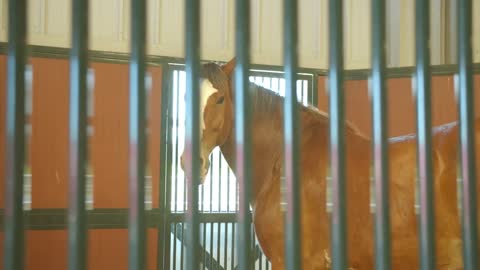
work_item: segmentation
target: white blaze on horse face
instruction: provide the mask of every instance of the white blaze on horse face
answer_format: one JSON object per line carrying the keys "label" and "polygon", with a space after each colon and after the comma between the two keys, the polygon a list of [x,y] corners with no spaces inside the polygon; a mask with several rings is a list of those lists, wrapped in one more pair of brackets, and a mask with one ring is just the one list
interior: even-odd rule
{"label": "white blaze on horse face", "polygon": [[200,85],[200,135],[205,128],[204,113],[204,111],[209,97],[218,91],[217,89],[213,87],[212,83],[207,79],[203,79]]}

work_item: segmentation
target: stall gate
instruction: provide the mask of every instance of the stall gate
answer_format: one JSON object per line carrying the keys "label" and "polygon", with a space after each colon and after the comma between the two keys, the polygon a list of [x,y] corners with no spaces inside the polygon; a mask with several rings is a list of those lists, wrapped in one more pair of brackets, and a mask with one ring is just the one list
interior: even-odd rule
{"label": "stall gate", "polygon": [[[236,237],[235,214],[238,210],[238,192],[236,179],[234,174],[217,148],[212,153],[210,160],[210,170],[206,177],[207,181],[202,185],[199,191],[199,209],[202,221],[200,231],[202,254],[202,269],[235,269],[238,259],[236,255],[235,241]],[[166,188],[165,198],[170,198],[170,212],[167,224],[171,226],[171,233],[165,238],[170,244],[170,248],[163,251],[167,254],[171,269],[184,269],[184,263],[186,243],[183,236],[186,231],[184,215],[186,208],[186,182],[184,173],[180,166],[180,154],[184,151],[185,129],[185,104],[183,98],[186,93],[186,76],[184,66],[179,64],[170,64],[165,72],[167,82],[165,86],[170,94],[168,98],[169,103],[165,112],[168,117],[167,139],[168,143],[166,160],[161,162],[169,167],[166,183],[171,186]],[[252,70],[249,80],[265,87],[283,96],[285,95],[285,81],[281,72]],[[316,96],[313,91],[315,78],[314,74],[301,74],[297,80],[298,100],[307,105],[316,105]],[[263,254],[257,242],[252,245],[252,252],[255,263],[255,269],[271,269],[271,264]],[[252,225],[252,234],[254,234]]]}
{"label": "stall gate", "polygon": [[[271,267],[255,243],[248,202],[250,194],[249,118],[246,112],[248,96],[246,89],[249,78],[285,95],[285,136],[292,139],[284,144],[290,155],[285,156],[285,208],[288,216],[298,217],[299,189],[298,181],[299,171],[294,165],[299,152],[295,130],[297,125],[296,96],[303,102],[315,100],[308,92],[317,79],[299,73],[297,52],[298,30],[297,16],[298,4],[295,0],[284,0],[284,71],[276,74],[250,74],[249,1],[236,0],[235,18],[236,64],[235,101],[236,129],[239,136],[237,146],[246,150],[239,156],[236,180],[216,151],[211,157],[212,163],[208,183],[200,188],[197,184],[199,177],[199,160],[193,159],[185,160],[190,181],[184,181],[184,176],[178,168],[179,141],[184,136],[186,149],[195,157],[199,152],[199,123],[189,116],[198,115],[199,106],[198,83],[200,62],[199,57],[199,0],[185,0],[185,70],[178,66],[165,69],[171,85],[165,82],[164,89],[171,89],[172,98],[162,98],[162,108],[168,108],[168,116],[162,119],[162,144],[169,145],[160,158],[171,166],[162,172],[162,188],[166,191],[157,213],[161,220],[157,224],[159,231],[158,269],[173,268],[197,269],[201,265],[210,269],[250,269],[253,262],[258,270]],[[6,146],[6,185],[4,219],[4,270],[22,269],[24,265],[24,236],[25,214],[23,207],[25,144],[25,73],[28,54],[26,48],[27,0],[8,0],[8,48]],[[68,224],[68,266],[70,270],[86,268],[87,240],[86,176],[87,172],[87,126],[88,12],[88,1],[72,0],[72,48],[70,52],[70,106],[69,143],[70,163]],[[129,205],[128,214],[129,246],[129,269],[145,269],[145,252],[147,217],[145,204],[146,120],[146,54],[145,50],[146,28],[146,0],[131,0],[130,110],[129,115]],[[458,0],[458,64],[456,72],[460,126],[460,175],[462,179],[462,229],[464,269],[478,269],[475,148],[472,67],[472,0]],[[342,21],[343,15],[342,1],[329,0],[329,58],[328,79],[330,124],[331,217],[335,224],[331,230],[332,268],[338,270],[347,268],[345,182],[345,143],[342,135],[345,130],[345,116]],[[370,74],[373,120],[373,146],[374,152],[373,177],[375,184],[375,251],[376,269],[391,269],[391,255],[388,182],[387,128],[386,79],[388,75],[385,63],[385,0],[372,0],[372,67]],[[413,73],[416,93],[418,145],[419,199],[420,251],[421,269],[435,269],[432,168],[431,154],[431,102],[429,48],[429,1],[416,1],[416,61]],[[286,249],[286,269],[300,269],[301,255],[298,218],[286,219]],[[187,103],[183,109],[178,105],[184,90]],[[221,196],[226,196],[227,205],[220,204]],[[225,182],[218,181],[219,177],[231,179]],[[180,128],[185,118],[185,129]]]}

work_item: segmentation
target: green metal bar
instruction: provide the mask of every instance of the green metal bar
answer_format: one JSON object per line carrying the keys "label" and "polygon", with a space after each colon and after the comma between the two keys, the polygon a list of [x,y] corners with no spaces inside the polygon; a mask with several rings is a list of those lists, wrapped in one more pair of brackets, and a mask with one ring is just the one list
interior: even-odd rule
{"label": "green metal bar", "polygon": [[24,223],[23,200],[23,183],[25,150],[25,68],[27,57],[26,51],[27,29],[27,15],[26,17],[27,4],[25,0],[10,0],[8,3],[8,41],[7,99],[6,142],[6,173],[5,178],[6,182],[5,195],[5,223],[4,256],[4,270],[10,270],[23,269],[24,249]]}
{"label": "green metal bar", "polygon": [[[179,115],[180,95],[179,91],[180,77],[180,71],[175,71],[173,78],[175,80],[174,89],[172,92],[176,93],[173,96],[175,107],[172,106],[172,114],[175,115],[174,119],[174,123],[171,128],[172,132],[172,139],[174,140],[173,165],[173,169],[174,167],[172,182],[173,180],[173,190],[170,192],[173,192],[174,203],[173,212],[178,212],[177,196],[178,198],[178,183],[180,178],[178,168],[179,162],[179,141],[180,139],[178,135],[179,119]],[[172,268],[177,270],[177,241],[173,241],[173,257]],[[180,255],[181,259],[179,263],[181,267],[180,269],[183,269],[183,237]],[[174,223],[173,234],[176,235],[177,231],[177,227]],[[184,185],[183,195],[186,191],[186,187]],[[183,221],[182,223],[182,234],[183,232]]]}
{"label": "green metal bar", "polygon": [[432,161],[431,130],[431,118],[430,59],[428,42],[429,42],[429,0],[418,0],[416,4],[415,12],[416,16],[415,24],[416,64],[416,72],[415,76],[416,88],[417,128],[417,158],[418,170],[417,170],[420,187],[420,255],[421,269],[435,269],[435,246],[434,241],[435,232],[434,209],[434,195]]}
{"label": "green metal bar", "polygon": [[186,126],[185,137],[186,141],[185,145],[186,155],[185,163],[186,167],[186,174],[188,181],[187,200],[188,205],[186,214],[187,218],[187,269],[190,270],[198,269],[200,262],[200,256],[198,248],[199,238],[198,198],[198,188],[200,181],[200,166],[199,161],[200,155],[199,122],[197,117],[200,113],[199,106],[199,57],[200,35],[200,1],[196,0],[186,0],[185,26],[186,40],[186,45],[185,49],[186,57],[186,77],[187,81],[186,86]]}
{"label": "green metal bar", "polygon": [[160,170],[159,197],[159,208],[161,212],[161,219],[158,227],[157,248],[158,246],[157,263],[157,270],[166,269],[170,267],[169,263],[170,237],[170,228],[168,223],[170,212],[170,196],[171,192],[169,189],[171,166],[166,166],[166,164],[171,164],[171,155],[168,154],[171,148],[170,139],[171,134],[170,115],[170,106],[171,102],[170,93],[170,77],[172,73],[171,70],[167,64],[162,66],[162,84],[161,107],[161,137],[160,168],[163,168]]}
{"label": "green metal bar", "polygon": [[146,57],[146,0],[132,0],[131,5],[131,51],[130,74],[129,121],[129,230],[129,269],[134,270],[138,270],[145,269],[146,265],[145,245],[146,241],[145,193],[145,176],[146,154],[146,87],[145,83],[146,67],[145,61]]}
{"label": "green metal bar", "polygon": [[463,181],[462,214],[463,249],[464,269],[469,270],[478,269],[478,245],[477,220],[476,157],[475,124],[475,94],[473,86],[472,69],[472,1],[468,0],[458,0],[458,37],[457,41],[458,55],[458,104],[460,128],[460,158],[461,173]]}
{"label": "green metal bar", "polygon": [[245,270],[250,269],[252,259],[250,251],[251,243],[251,218],[249,205],[252,192],[252,174],[251,149],[252,145],[250,133],[251,133],[251,116],[249,106],[250,102],[249,81],[250,55],[250,1],[237,0],[235,17],[236,21],[235,30],[236,54],[235,79],[235,105],[235,129],[236,151],[236,175],[239,186],[239,210],[237,214],[238,230],[237,236],[238,238],[237,247],[238,265],[240,270]]}
{"label": "green metal bar", "polygon": [[172,109],[171,107],[173,102],[171,78],[173,77],[173,69],[169,65],[165,65],[166,70],[163,71],[162,77],[167,79],[162,79],[163,85],[162,91],[165,95],[167,104],[166,111],[166,115],[162,121],[165,121],[166,128],[165,141],[164,147],[165,151],[165,163],[160,164],[166,169],[160,170],[166,172],[162,177],[161,189],[159,194],[164,194],[164,202],[162,218],[165,225],[162,234],[158,236],[159,238],[159,243],[163,243],[163,264],[158,264],[158,270],[170,268],[170,253],[171,235],[170,222],[172,213],[171,212],[171,192],[172,166],[164,166],[166,164],[172,164],[173,153],[172,146],[173,137],[172,130],[173,122]]}
{"label": "green metal bar", "polygon": [[373,128],[373,140],[375,192],[375,202],[376,206],[375,221],[375,249],[376,269],[391,269],[390,217],[389,204],[389,171],[388,148],[388,131],[387,98],[388,90],[385,83],[386,63],[385,41],[386,31],[385,27],[386,23],[385,16],[386,4],[384,0],[372,0],[372,75],[371,80]]}
{"label": "green metal bar", "polygon": [[332,196],[331,231],[332,265],[332,270],[343,270],[347,268],[347,244],[346,226],[347,222],[346,211],[346,190],[345,157],[345,141],[344,137],[345,123],[344,93],[343,82],[343,59],[343,0],[329,0],[329,70],[328,81],[329,85],[330,143],[330,153],[332,188]]}
{"label": "green metal bar", "polygon": [[70,130],[69,138],[70,174],[68,224],[69,242],[68,240],[69,254],[68,266],[70,270],[77,270],[86,269],[87,263],[87,257],[86,252],[88,240],[86,217],[86,207],[85,203],[86,195],[86,172],[88,152],[87,129],[87,97],[88,93],[87,84],[88,52],[88,17],[89,5],[87,0],[74,0],[72,4],[72,47],[70,61]]}
{"label": "green metal bar", "polygon": [[301,194],[300,185],[301,180],[300,169],[300,123],[297,93],[297,74],[298,58],[297,54],[298,46],[298,4],[296,0],[284,0],[284,45],[285,87],[284,118],[284,153],[285,162],[284,166],[287,191],[286,197],[287,201],[285,220],[285,269],[293,270],[296,269],[302,269],[301,230],[301,202],[300,198]]}
{"label": "green metal bar", "polygon": [[314,74],[312,76],[312,82],[313,83],[309,84],[309,91],[311,94],[311,104],[316,107],[318,107],[318,82],[319,76],[318,76]]}

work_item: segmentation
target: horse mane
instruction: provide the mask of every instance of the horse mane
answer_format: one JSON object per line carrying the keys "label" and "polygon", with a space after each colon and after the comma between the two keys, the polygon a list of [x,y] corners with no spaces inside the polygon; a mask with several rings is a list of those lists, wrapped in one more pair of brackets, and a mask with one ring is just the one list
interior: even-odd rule
{"label": "horse mane", "polygon": [[[249,83],[250,96],[252,101],[251,108],[253,112],[274,112],[279,109],[283,110],[285,98],[278,93],[264,87],[253,82]],[[305,114],[316,122],[325,125],[329,125],[329,117],[327,113],[322,111],[315,107],[310,105],[306,105],[302,103],[297,100],[297,105],[299,106],[300,112]],[[346,121],[345,126],[345,131],[353,133],[366,138],[355,125],[349,121]]]}
{"label": "horse mane", "polygon": [[[283,110],[284,102],[285,98],[277,93],[253,82],[249,82],[249,88],[251,100],[252,101],[251,106],[252,112],[273,113],[279,110],[277,109]],[[229,91],[229,89],[234,89],[234,74],[229,86],[229,79],[218,64],[212,63],[208,63],[203,65],[202,64],[201,76],[208,79],[216,89],[221,89],[224,91]],[[296,100],[301,113],[303,113],[314,121],[323,125],[328,125],[329,121],[329,117],[327,113],[321,111],[317,108],[313,106],[304,104]],[[346,121],[345,130],[347,132],[353,133],[366,138],[353,123]],[[234,95],[231,95],[232,101],[234,100]]]}

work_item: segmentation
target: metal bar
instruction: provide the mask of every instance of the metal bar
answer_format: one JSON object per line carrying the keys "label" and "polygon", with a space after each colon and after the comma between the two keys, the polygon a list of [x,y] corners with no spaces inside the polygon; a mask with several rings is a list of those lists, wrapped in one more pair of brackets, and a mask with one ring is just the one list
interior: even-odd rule
{"label": "metal bar", "polygon": [[224,222],[226,223],[223,223],[225,228],[224,241],[224,264],[223,262],[224,268],[227,268],[227,264],[228,242],[228,237],[229,233],[228,227],[228,223]]}
{"label": "metal bar", "polygon": [[[26,230],[63,230],[68,228],[68,209],[44,209],[33,209],[24,213]],[[88,229],[117,229],[128,228],[128,208],[118,208],[113,209],[95,209],[87,211],[87,223]],[[227,222],[236,222],[236,213],[204,213],[199,216],[200,222],[210,223]],[[146,210],[147,218],[147,227],[154,228],[159,226],[163,223],[165,212],[160,209]],[[170,214],[167,222],[176,223],[184,222],[185,218],[183,213]],[[3,210],[0,210],[0,230],[4,230],[3,223],[7,221]]]}
{"label": "metal bar", "polygon": [[375,202],[376,206],[375,217],[375,249],[376,269],[391,269],[391,256],[389,198],[389,171],[388,148],[388,130],[387,99],[388,90],[385,83],[386,63],[385,41],[386,37],[386,22],[385,18],[386,4],[384,0],[372,0],[372,73],[371,82],[373,129],[373,139],[375,195]]}
{"label": "metal bar", "polygon": [[[184,236],[185,224],[186,223],[182,222],[181,229],[182,232],[181,247],[180,265],[181,266],[180,269],[184,269],[184,259],[185,251]],[[174,269],[176,269],[175,267]]]}
{"label": "metal bar", "polygon": [[[218,182],[218,192],[217,194],[219,195],[218,202],[218,212],[221,212],[221,203],[222,199],[221,180],[222,169],[221,164],[221,154],[222,153],[218,152],[217,158],[218,166],[219,166],[218,173],[217,184]],[[218,266],[220,266],[221,265],[220,260],[221,256],[220,258],[221,251],[220,253],[221,247],[221,223],[217,223],[217,256],[216,260],[218,261]]]}
{"label": "metal bar", "polygon": [[129,224],[129,269],[145,269],[146,265],[145,246],[146,241],[145,194],[145,175],[146,153],[146,87],[145,83],[146,37],[146,0],[131,0],[131,50],[130,75],[129,119]]}
{"label": "metal bar", "polygon": [[[174,170],[174,175],[172,180],[173,182],[173,190],[170,192],[173,192],[174,204],[174,212],[178,212],[178,186],[179,178],[178,174],[179,170],[179,161],[178,163],[179,157],[179,138],[178,134],[179,120],[179,115],[180,95],[179,91],[180,87],[180,71],[175,71],[173,76],[175,81],[175,88],[173,92],[175,93],[173,97],[175,100],[174,105],[175,103],[175,111],[172,107],[172,114],[175,114],[174,120],[174,124],[172,127],[172,138],[174,138],[174,142],[175,148],[173,154]],[[183,194],[185,195],[186,188],[184,184],[184,189]]]}
{"label": "metal bar", "polygon": [[213,228],[213,222],[212,222],[208,224],[210,224],[210,242],[209,240],[210,246],[209,252],[210,254],[210,260],[209,269],[214,269],[211,267],[213,267],[212,263],[213,259],[213,243],[214,237]]}
{"label": "metal bar", "polygon": [[[201,234],[202,232],[202,236],[201,238],[203,250],[203,254],[201,254],[202,258],[202,262],[203,268],[204,270],[207,269],[206,260],[207,256],[206,241],[207,234],[206,236],[206,223],[201,223],[202,229]],[[200,210],[200,216],[204,214],[205,214],[205,205],[204,201],[205,197],[205,185],[202,185],[200,196],[201,199],[199,200],[202,202]]]}
{"label": "metal bar", "polygon": [[169,189],[169,183],[171,178],[169,174],[170,168],[165,164],[171,164],[169,158],[168,151],[171,149],[169,136],[171,135],[169,122],[170,116],[170,76],[172,73],[168,65],[162,65],[162,83],[161,106],[161,138],[160,167],[162,168],[160,171],[159,195],[159,208],[161,212],[160,221],[158,228],[157,247],[158,245],[157,264],[157,270],[170,268],[168,256],[170,247],[170,226],[166,223],[169,219],[170,210],[170,196],[171,192]]}
{"label": "metal bar", "polygon": [[206,228],[207,224],[202,222],[203,228],[202,234],[203,232],[202,243],[203,251],[204,251],[202,255],[204,259],[203,262],[203,268],[204,270],[207,269],[206,262],[207,254],[208,254],[206,246]]}
{"label": "metal bar", "polygon": [[468,0],[458,0],[458,42],[458,102],[460,129],[460,157],[461,175],[463,180],[462,213],[463,248],[464,268],[470,270],[479,269],[477,256],[478,252],[477,217],[476,161],[475,120],[474,93],[472,73],[472,1]]}
{"label": "metal bar", "polygon": [[[177,213],[178,209],[178,196],[179,168],[179,153],[179,115],[180,95],[179,91],[180,87],[180,71],[176,70],[173,77],[175,81],[174,88],[174,95],[173,97],[175,101],[171,112],[175,115],[174,120],[174,124],[172,127],[172,137],[174,138],[174,142],[175,148],[173,154],[174,169],[173,184],[173,191],[172,189],[174,200],[174,208],[173,212]],[[173,240],[173,260],[172,264],[173,269],[177,269],[177,240]],[[180,269],[183,269],[183,236],[181,242],[180,263]],[[174,223],[173,234],[177,236],[177,225],[178,224]],[[185,184],[183,194],[185,194]],[[182,234],[183,232],[183,222],[182,224]]]}
{"label": "metal bar", "polygon": [[318,107],[318,84],[319,76],[318,76],[314,74],[312,76],[312,82],[313,83],[309,84],[309,91],[311,94],[311,104],[316,107]]}
{"label": "metal bar", "polygon": [[187,199],[188,203],[186,217],[187,215],[187,269],[192,270],[197,269],[200,264],[200,257],[198,248],[199,238],[198,198],[198,188],[200,181],[200,167],[199,160],[200,156],[199,121],[195,116],[200,115],[199,106],[199,93],[198,89],[199,83],[199,57],[200,35],[200,1],[194,0],[186,0],[185,27],[185,34],[186,45],[185,49],[186,59],[186,99],[186,130],[185,134],[186,166],[186,172],[188,183]]}
{"label": "metal bar", "polygon": [[235,256],[234,258],[235,250],[235,246],[236,248],[235,241],[235,233],[236,229],[235,223],[231,223],[232,225],[232,241],[231,258],[231,269],[234,269],[235,263]]}
{"label": "metal bar", "polygon": [[88,93],[87,84],[88,52],[88,17],[89,5],[87,0],[74,0],[72,4],[72,47],[70,61],[70,119],[69,142],[70,181],[69,190],[68,232],[69,236],[68,245],[69,252],[68,267],[71,270],[77,270],[86,269],[87,263],[87,258],[86,251],[88,241],[85,198],[86,200],[86,172],[88,152],[87,131],[87,97]]}
{"label": "metal bar", "polygon": [[347,268],[347,244],[346,226],[347,222],[346,211],[346,191],[345,158],[345,141],[344,137],[345,123],[344,95],[343,80],[343,28],[343,0],[329,0],[329,72],[328,76],[329,90],[329,107],[330,121],[329,125],[330,133],[330,153],[332,188],[332,196],[331,231],[332,265],[332,270],[343,270]]}
{"label": "metal bar", "polygon": [[[286,198],[287,202],[285,219],[285,269],[302,269],[302,264],[301,257],[302,253],[301,246],[301,237],[302,233],[301,222],[301,202],[300,198],[301,194],[300,185],[301,181],[300,168],[300,129],[301,125],[299,116],[297,88],[297,73],[298,57],[297,53],[298,45],[298,5],[296,0],[284,0],[284,46],[285,86],[284,119],[284,145],[285,152],[284,159],[285,178],[287,190]],[[300,96],[304,96],[302,92]]]}
{"label": "metal bar", "polygon": [[237,0],[235,14],[236,23],[235,28],[235,40],[236,44],[235,49],[236,60],[235,73],[235,105],[235,129],[236,151],[236,175],[239,186],[239,211],[237,212],[238,232],[237,253],[239,270],[245,270],[250,269],[250,263],[252,260],[250,252],[251,240],[251,218],[249,205],[252,192],[251,189],[252,173],[251,152],[251,118],[249,106],[250,105],[249,80],[250,56],[250,1]]}
{"label": "metal bar", "polygon": [[[172,267],[173,269],[177,269],[177,240],[176,238],[173,242],[173,263]],[[173,235],[177,236],[177,223],[173,223]],[[183,245],[182,247],[181,245],[182,251],[183,251]],[[181,255],[183,255],[183,252],[182,252],[181,251]],[[180,239],[183,240],[183,237]],[[180,257],[183,259],[183,256]]]}
{"label": "metal bar", "polygon": [[416,65],[415,69],[417,118],[417,160],[418,168],[417,172],[420,185],[420,257],[421,269],[435,269],[435,250],[434,239],[435,233],[434,210],[434,194],[433,181],[431,135],[431,100],[430,77],[429,32],[429,0],[416,1],[415,13],[416,15],[415,23]]}
{"label": "metal bar", "polygon": [[23,200],[23,181],[25,152],[25,68],[27,57],[26,48],[27,32],[27,19],[26,15],[27,5],[25,0],[10,0],[8,3],[8,59],[7,82],[7,94],[6,147],[6,166],[5,215],[4,270],[10,270],[23,269],[24,263],[24,223]]}

